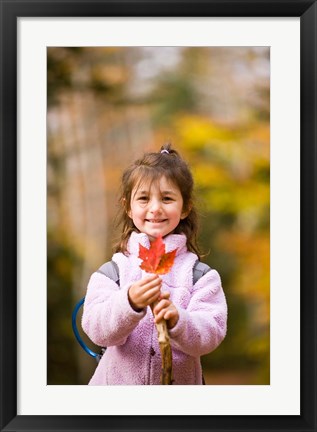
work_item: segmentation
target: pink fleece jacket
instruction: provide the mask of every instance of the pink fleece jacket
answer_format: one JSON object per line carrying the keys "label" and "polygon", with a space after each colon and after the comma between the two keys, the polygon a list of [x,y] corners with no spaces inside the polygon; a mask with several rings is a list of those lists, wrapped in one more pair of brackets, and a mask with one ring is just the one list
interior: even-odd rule
{"label": "pink fleece jacket", "polygon": [[[138,257],[139,243],[148,248],[150,244],[146,234],[133,232],[128,243],[128,256],[117,252],[112,259],[118,264],[120,277],[120,287],[112,280],[97,272],[92,274],[87,289],[82,320],[82,327],[93,343],[108,348],[98,365],[89,385],[151,385],[160,384],[161,358],[156,329],[150,307],[145,308],[140,312],[133,311],[128,299],[128,290],[132,283],[141,279],[146,274],[139,267],[141,261]],[[193,285],[193,267],[197,259],[196,255],[188,251],[186,245],[186,236],[172,234],[164,238],[167,252],[178,248],[174,264],[170,272],[162,276],[162,291],[169,291],[171,300],[178,309],[179,319],[175,327],[169,331],[171,340],[173,360],[173,385],[202,384],[202,371],[199,357],[209,353],[219,346],[226,334],[227,314],[227,306],[219,275],[215,270],[209,271]]]}

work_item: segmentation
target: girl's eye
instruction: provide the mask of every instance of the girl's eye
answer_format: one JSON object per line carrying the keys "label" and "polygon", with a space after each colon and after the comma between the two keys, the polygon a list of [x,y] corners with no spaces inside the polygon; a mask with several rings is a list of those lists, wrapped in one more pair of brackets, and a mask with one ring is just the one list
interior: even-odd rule
{"label": "girl's eye", "polygon": [[172,201],[172,198],[167,196],[168,197],[163,197],[163,201]]}
{"label": "girl's eye", "polygon": [[140,201],[147,201],[148,199],[149,198],[145,196],[141,196],[137,199]]}

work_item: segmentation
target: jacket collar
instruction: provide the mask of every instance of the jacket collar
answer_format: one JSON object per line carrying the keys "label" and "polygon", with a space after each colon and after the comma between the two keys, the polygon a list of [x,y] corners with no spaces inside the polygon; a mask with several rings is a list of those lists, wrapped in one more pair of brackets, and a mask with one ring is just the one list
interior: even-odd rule
{"label": "jacket collar", "polygon": [[[186,247],[187,237],[183,234],[170,234],[163,238],[165,246],[166,252],[169,252],[175,249],[177,249],[176,255],[187,251],[187,245]],[[139,244],[147,248],[150,248],[150,242],[148,236],[144,233],[132,232],[127,245],[127,249],[129,253],[138,256],[139,254]]]}

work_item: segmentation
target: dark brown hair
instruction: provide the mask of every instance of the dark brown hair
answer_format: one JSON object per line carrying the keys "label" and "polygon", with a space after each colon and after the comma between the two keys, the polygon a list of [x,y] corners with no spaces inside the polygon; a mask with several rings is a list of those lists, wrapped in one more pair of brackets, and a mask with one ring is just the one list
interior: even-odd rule
{"label": "dark brown hair", "polygon": [[188,213],[187,218],[181,219],[174,232],[176,234],[185,234],[187,238],[187,249],[195,253],[200,257],[200,253],[197,244],[198,218],[196,210],[194,206],[193,195],[194,181],[190,170],[186,162],[180,157],[179,153],[171,148],[171,144],[168,143],[161,147],[160,152],[145,153],[142,158],[137,160],[128,167],[124,172],[122,176],[121,187],[121,192],[119,200],[119,211],[117,217],[118,225],[122,225],[121,236],[115,247],[116,252],[127,253],[127,243],[130,236],[133,231],[139,232],[132,220],[128,215],[130,209],[131,197],[133,189],[145,181],[154,182],[158,180],[163,176],[169,181],[173,182],[180,190],[183,200],[183,211]]}

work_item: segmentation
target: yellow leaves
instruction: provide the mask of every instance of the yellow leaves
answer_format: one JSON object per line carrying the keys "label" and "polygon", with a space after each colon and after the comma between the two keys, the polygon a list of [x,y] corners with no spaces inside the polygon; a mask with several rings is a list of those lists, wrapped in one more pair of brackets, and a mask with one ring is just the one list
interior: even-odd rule
{"label": "yellow leaves", "polygon": [[191,114],[185,114],[183,115],[178,115],[174,120],[173,125],[176,132],[182,140],[182,146],[188,149],[193,150],[203,147],[206,143],[210,144],[218,144],[226,142],[249,141],[253,141],[257,143],[264,143],[269,144],[270,136],[270,131],[269,124],[266,122],[249,121],[245,123],[232,123],[218,122],[209,117]]}
{"label": "yellow leaves", "polygon": [[263,208],[267,208],[269,206],[270,192],[268,186],[254,182],[240,184],[236,184],[232,181],[226,184],[224,183],[220,184],[215,182],[210,185],[210,189],[204,192],[205,209],[216,212],[234,213],[236,214],[255,211],[262,212]]}
{"label": "yellow leaves", "polygon": [[265,208],[269,207],[270,194],[269,181],[270,132],[268,122],[250,121],[246,124],[231,124],[219,123],[205,116],[191,115],[183,115],[175,117],[175,128],[185,156],[191,163],[197,189],[201,193],[204,204],[204,210],[216,212],[230,212],[236,214],[248,212],[252,212],[256,215],[261,214]]}
{"label": "yellow leaves", "polygon": [[175,118],[175,129],[178,136],[177,140],[194,167],[198,185],[212,184],[215,180],[219,182],[228,181],[228,175],[231,176],[233,181],[237,182],[248,180],[256,171],[269,169],[270,146],[270,132],[268,123],[256,122],[249,122],[246,124],[230,124],[218,123],[209,118],[195,115],[182,115]]}
{"label": "yellow leaves", "polygon": [[247,131],[246,137],[247,139],[257,143],[269,143],[270,141],[270,130],[269,123],[267,122],[263,123],[259,122],[258,124],[255,124],[255,127],[249,128]]}
{"label": "yellow leaves", "polygon": [[220,184],[219,183],[228,185],[230,182],[230,178],[227,172],[223,167],[205,163],[201,163],[200,165],[194,166],[192,170],[195,180],[197,186],[202,187],[214,187]]}
{"label": "yellow leaves", "polygon": [[217,147],[222,144],[222,145],[226,142],[237,139],[236,131],[213,122],[210,118],[192,115],[185,115],[177,118],[175,121],[174,125],[176,132],[179,136],[180,141],[185,150],[192,151],[203,149],[207,146]]}
{"label": "yellow leaves", "polygon": [[[238,290],[238,293],[246,297],[249,301],[256,301],[260,302],[264,301],[264,305],[267,305],[270,289],[270,240],[269,236],[266,232],[262,233],[261,232],[249,234],[242,231],[237,228],[226,232],[223,232],[219,238],[219,246],[224,250],[235,257],[237,264],[237,270],[235,276],[235,286],[232,288]],[[268,311],[266,308],[266,320],[269,320]]]}

